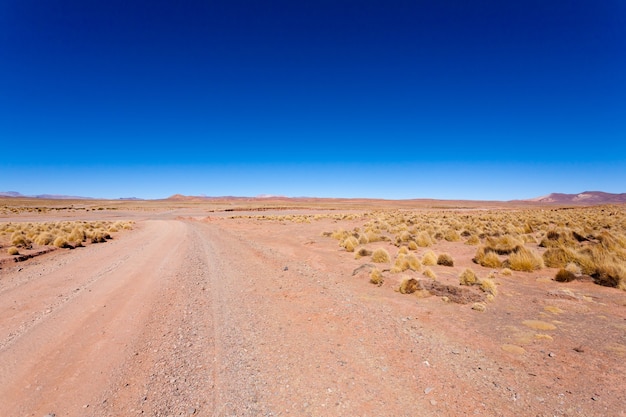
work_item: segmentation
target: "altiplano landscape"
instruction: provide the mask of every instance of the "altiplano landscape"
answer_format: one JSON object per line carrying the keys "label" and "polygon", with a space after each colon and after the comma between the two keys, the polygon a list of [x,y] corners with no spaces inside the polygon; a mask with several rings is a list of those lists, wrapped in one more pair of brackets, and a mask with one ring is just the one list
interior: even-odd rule
{"label": "altiplano landscape", "polygon": [[624,203],[596,193],[581,193],[577,199],[557,194],[527,201],[493,202],[472,201],[260,198],[204,198],[177,196],[162,200],[108,200],[7,197],[0,199],[0,416],[461,416],[626,416],[626,212]]}

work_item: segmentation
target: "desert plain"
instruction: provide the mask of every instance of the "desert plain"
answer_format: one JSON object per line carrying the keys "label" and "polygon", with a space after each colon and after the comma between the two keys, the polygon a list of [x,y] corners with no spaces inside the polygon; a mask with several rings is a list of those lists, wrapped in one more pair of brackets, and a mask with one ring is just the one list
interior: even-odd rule
{"label": "desert plain", "polygon": [[468,416],[626,416],[626,212],[624,204],[589,206],[516,202],[408,201],[292,199],[199,199],[180,197],[156,201],[55,200],[12,198],[0,199],[0,416]]}

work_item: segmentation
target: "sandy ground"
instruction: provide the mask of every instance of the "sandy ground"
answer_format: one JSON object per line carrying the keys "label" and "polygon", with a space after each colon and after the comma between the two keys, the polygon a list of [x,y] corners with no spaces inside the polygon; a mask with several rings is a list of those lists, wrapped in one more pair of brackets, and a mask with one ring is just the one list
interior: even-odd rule
{"label": "sandy ground", "polygon": [[[396,293],[397,282],[389,278],[381,288],[370,284],[365,274],[352,274],[368,260],[357,260],[319,233],[337,227],[328,219],[303,224],[237,219],[190,210],[114,214],[116,218],[135,219],[135,230],[122,232],[109,242],[70,250],[59,250],[19,263],[5,263],[0,270],[0,416],[248,416],[626,416],[626,293],[587,282],[555,283],[547,270],[497,278],[499,294],[484,312],[473,311],[470,304],[445,303],[439,296],[421,297]],[[459,264],[452,268],[434,267],[441,283],[458,283],[458,273],[467,265]],[[441,248],[460,258],[459,251],[476,249],[442,244]]]}

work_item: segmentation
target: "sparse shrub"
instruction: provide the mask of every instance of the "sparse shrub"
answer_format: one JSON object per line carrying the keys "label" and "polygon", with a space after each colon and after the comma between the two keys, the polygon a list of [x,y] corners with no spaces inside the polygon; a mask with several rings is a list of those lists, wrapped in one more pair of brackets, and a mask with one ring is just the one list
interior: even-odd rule
{"label": "sparse shrub", "polygon": [[581,275],[581,268],[575,263],[571,262],[566,265],[565,269],[573,274],[577,276]]}
{"label": "sparse shrub", "polygon": [[418,249],[418,246],[416,242],[412,240],[408,242],[408,248],[413,251]]}
{"label": "sparse shrub", "polygon": [[369,243],[372,243],[377,242],[382,240],[380,235],[377,233],[372,231],[368,231],[366,234],[366,236],[368,240]]}
{"label": "sparse shrub", "polygon": [[477,263],[482,266],[492,268],[499,268],[502,264],[497,254],[489,250],[484,246],[479,247],[473,260],[476,264]]}
{"label": "sparse shrub", "polygon": [[488,238],[486,248],[491,251],[495,252],[500,255],[506,255],[518,250],[519,246],[523,246],[523,241],[520,240],[510,235],[505,235],[496,239]]}
{"label": "sparse shrub", "polygon": [[332,238],[337,240],[342,241],[346,239],[349,235],[350,234],[346,231],[342,229],[338,229],[340,230],[334,231],[330,234]]}
{"label": "sparse shrub", "polygon": [[408,269],[409,267],[408,262],[406,259],[406,255],[399,253],[394,263],[394,265],[391,269],[390,273],[397,273],[402,272]]}
{"label": "sparse shrub", "polygon": [[437,278],[436,274],[429,268],[428,267],[424,269],[423,274],[425,276],[434,280],[435,279]]}
{"label": "sparse shrub", "polygon": [[486,305],[483,303],[477,302],[472,305],[472,310],[480,312],[482,312],[486,311]]}
{"label": "sparse shrub", "polygon": [[54,241],[54,237],[51,233],[47,232],[41,232],[34,240],[34,242],[39,245],[49,245],[53,243]]}
{"label": "sparse shrub", "polygon": [[556,248],[557,247],[548,249],[544,252],[543,257],[544,262],[546,267],[562,268],[569,263],[576,260],[578,257],[572,249],[560,247]]}
{"label": "sparse shrub", "polygon": [[460,285],[466,285],[468,286],[475,285],[479,284],[479,281],[474,271],[469,268],[467,268],[459,275]]}
{"label": "sparse shrub", "polygon": [[383,248],[377,248],[372,254],[372,262],[379,263],[385,263],[390,262],[390,257],[388,251]]}
{"label": "sparse shrub", "polygon": [[53,243],[54,246],[60,248],[65,248],[70,247],[69,243],[65,236],[59,236],[57,237],[56,237]]}
{"label": "sparse shrub", "polygon": [[364,245],[369,243],[369,240],[366,234],[359,234],[358,240],[359,242],[359,244]]}
{"label": "sparse shrub", "polygon": [[604,286],[618,288],[626,290],[626,268],[619,264],[606,262],[606,263],[601,264],[597,267],[597,271],[592,275],[595,283]]}
{"label": "sparse shrub", "polygon": [[10,246],[7,250],[8,255],[19,255],[19,251],[17,247],[13,246],[11,248]]}
{"label": "sparse shrub", "polygon": [[485,292],[495,297],[497,294],[497,287],[494,281],[488,278],[484,278],[480,283],[480,288]]}
{"label": "sparse shrub", "polygon": [[457,231],[453,229],[447,229],[444,235],[444,239],[447,241],[452,242],[456,242],[461,240],[461,237]]}
{"label": "sparse shrub", "polygon": [[406,255],[405,259],[408,265],[408,268],[412,270],[418,272],[421,268],[421,264],[419,260],[416,256],[412,254],[407,254],[409,255]]}
{"label": "sparse shrub", "polygon": [[438,264],[437,263],[437,257],[433,251],[429,250],[423,255],[421,263],[426,266],[430,266]]}
{"label": "sparse shrub", "polygon": [[512,270],[508,268],[505,268],[501,270],[501,274],[504,276],[511,276],[512,274]]}
{"label": "sparse shrub", "polygon": [[11,243],[13,246],[20,247],[28,249],[31,247],[31,242],[23,232],[19,232],[17,231],[12,234],[11,239]]}
{"label": "sparse shrub", "polygon": [[411,294],[420,289],[420,287],[419,283],[416,279],[412,278],[408,278],[410,279],[404,279],[401,283],[399,288],[399,292],[403,294]]}
{"label": "sparse shrub", "polygon": [[406,246],[402,246],[402,248],[401,246],[398,252],[400,254],[408,254],[408,252],[409,252],[407,247]]}
{"label": "sparse shrub", "polygon": [[397,241],[402,242],[407,242],[412,239],[412,238],[411,234],[407,231],[404,231],[398,236]]}
{"label": "sparse shrub", "polygon": [[381,271],[376,268],[373,268],[370,273],[370,283],[380,286],[383,284],[384,280],[383,276]]}
{"label": "sparse shrub", "polygon": [[438,256],[437,261],[437,265],[445,266],[449,266],[450,267],[454,266],[454,261],[451,255],[450,255],[446,253],[443,253]]}
{"label": "sparse shrub", "polygon": [[417,235],[417,236],[415,240],[416,244],[420,247],[428,247],[432,245],[433,243],[432,239],[428,233],[429,232],[423,231]]}
{"label": "sparse shrub", "polygon": [[520,247],[517,251],[511,254],[508,260],[508,267],[513,270],[531,272],[543,268],[544,266],[543,258],[534,251],[525,247]]}
{"label": "sparse shrub", "polygon": [[560,282],[570,282],[576,279],[576,275],[571,272],[567,270],[562,268],[557,273],[555,277],[555,281]]}
{"label": "sparse shrub", "polygon": [[470,235],[468,239],[466,240],[465,244],[474,246],[480,244],[480,238],[476,235]]}
{"label": "sparse shrub", "polygon": [[369,250],[365,248],[360,248],[355,255],[355,259],[359,259],[359,258],[372,255],[372,251]]}
{"label": "sparse shrub", "polygon": [[341,244],[342,248],[343,246],[347,252],[354,252],[355,249],[359,244],[358,240],[353,236],[350,236],[344,240]]}

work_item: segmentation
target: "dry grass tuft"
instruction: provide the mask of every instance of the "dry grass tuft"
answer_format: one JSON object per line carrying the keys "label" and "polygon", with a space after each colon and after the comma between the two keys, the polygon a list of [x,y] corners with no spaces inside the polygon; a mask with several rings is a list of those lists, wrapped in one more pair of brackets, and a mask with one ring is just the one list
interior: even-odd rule
{"label": "dry grass tuft", "polygon": [[412,278],[408,278],[410,279],[404,279],[401,283],[399,288],[399,292],[403,294],[411,294],[415,292],[420,289],[420,287],[419,283],[416,279]]}
{"label": "dry grass tuft", "polygon": [[539,255],[533,250],[522,246],[515,252],[511,254],[508,260],[508,267],[513,270],[531,272],[543,268],[544,266],[543,258]]}
{"label": "dry grass tuft", "polygon": [[524,242],[516,237],[509,235],[505,235],[498,238],[487,238],[486,250],[487,249],[500,255],[507,255],[518,250],[520,246],[523,246]]}
{"label": "dry grass tuft", "polygon": [[390,262],[390,257],[388,251],[383,248],[378,248],[373,252],[371,257],[372,261],[372,262],[379,263],[386,263]]}
{"label": "dry grass tuft", "polygon": [[428,267],[424,269],[423,274],[425,276],[434,280],[438,278],[437,277],[435,273],[429,268]]}
{"label": "dry grass tuft", "polygon": [[426,266],[432,266],[437,264],[437,257],[435,253],[433,251],[429,250],[424,254],[422,258],[421,263]]}
{"label": "dry grass tuft", "polygon": [[480,302],[477,302],[472,305],[472,310],[480,312],[482,312],[486,311],[487,308],[485,304]]}
{"label": "dry grass tuft", "polygon": [[560,282],[570,282],[576,279],[576,275],[568,270],[561,268],[557,273],[555,277],[555,281]]}
{"label": "dry grass tuft", "polygon": [[598,266],[596,272],[592,275],[595,283],[603,286],[619,288],[625,290],[626,290],[626,269],[623,265],[615,263],[606,262]]}
{"label": "dry grass tuft", "polygon": [[572,249],[563,247],[559,247],[557,248],[550,248],[544,252],[543,257],[544,262],[546,267],[563,268],[569,263],[576,261],[579,257]]}
{"label": "dry grass tuft", "polygon": [[465,242],[465,244],[474,246],[480,244],[480,238],[476,235],[470,235],[468,239]]}
{"label": "dry grass tuft", "polygon": [[479,281],[476,275],[472,269],[468,268],[467,268],[459,275],[460,285],[466,285],[468,286],[475,285],[479,284]]}
{"label": "dry grass tuft", "polygon": [[482,266],[492,268],[497,268],[501,267],[502,263],[496,253],[487,249],[485,246],[479,247],[473,260],[476,264],[477,263]]}
{"label": "dry grass tuft", "polygon": [[370,273],[370,283],[380,286],[383,284],[384,280],[383,276],[381,271],[376,268],[373,268]]}
{"label": "dry grass tuft", "polygon": [[497,287],[494,281],[488,278],[484,278],[480,283],[480,288],[485,292],[495,297],[497,294]]}
{"label": "dry grass tuft", "polygon": [[34,240],[34,242],[38,245],[49,245],[53,243],[55,238],[51,233],[47,232],[41,232]]}
{"label": "dry grass tuft", "polygon": [[64,236],[60,236],[56,237],[53,243],[53,245],[59,248],[66,248],[70,247],[69,243],[66,237]]}
{"label": "dry grass tuft", "polygon": [[347,252],[354,252],[355,248],[359,245],[357,238],[353,236],[350,236],[341,242],[341,246],[344,247]]}
{"label": "dry grass tuft", "polygon": [[433,241],[428,232],[422,231],[417,236],[415,240],[416,244],[420,247],[428,247],[432,245]]}
{"label": "dry grass tuft", "polygon": [[10,246],[7,250],[8,255],[19,255],[19,251],[17,247],[13,246],[11,248]]}
{"label": "dry grass tuft", "polygon": [[19,232],[17,231],[12,234],[11,239],[11,244],[14,246],[28,249],[32,246],[31,242],[23,232]]}
{"label": "dry grass tuft", "polygon": [[438,256],[437,261],[437,265],[445,266],[449,266],[450,267],[454,266],[454,261],[451,255],[450,255],[446,253],[443,253]]}
{"label": "dry grass tuft", "polygon": [[359,259],[359,258],[372,255],[372,251],[365,248],[360,248],[355,254],[355,259]]}

